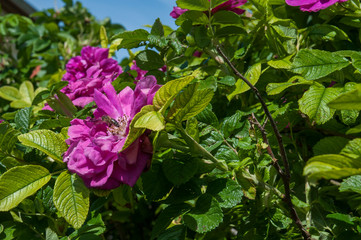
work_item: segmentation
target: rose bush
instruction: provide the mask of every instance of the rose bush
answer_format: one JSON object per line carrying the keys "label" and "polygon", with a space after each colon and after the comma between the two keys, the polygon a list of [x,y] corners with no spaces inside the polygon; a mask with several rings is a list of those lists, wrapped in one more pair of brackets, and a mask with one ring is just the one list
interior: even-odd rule
{"label": "rose bush", "polygon": [[[329,240],[360,239],[361,137],[361,81],[360,0],[336,1],[278,1],[177,0],[176,29],[165,26],[157,18],[150,28],[127,31],[107,21],[98,22],[78,3],[66,0],[64,9],[35,13],[33,19],[11,14],[0,15],[0,111],[0,239],[161,239],[197,240],[204,239],[324,239]],[[126,49],[130,55],[118,61],[111,57],[120,49]],[[40,110],[46,102],[52,107],[52,111]]]}

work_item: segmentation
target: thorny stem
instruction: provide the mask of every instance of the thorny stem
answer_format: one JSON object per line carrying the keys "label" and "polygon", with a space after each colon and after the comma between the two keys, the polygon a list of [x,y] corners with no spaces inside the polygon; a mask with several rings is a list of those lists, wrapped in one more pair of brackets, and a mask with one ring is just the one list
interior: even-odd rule
{"label": "thorny stem", "polygon": [[[284,166],[284,172],[281,168],[278,163],[278,161],[275,157],[272,151],[269,146],[270,151],[269,152],[273,160],[273,165],[276,169],[281,177],[284,185],[285,193],[284,198],[281,199],[288,205],[291,217],[297,226],[300,230],[304,239],[307,240],[311,240],[311,236],[309,232],[305,229],[297,213],[291,200],[290,187],[290,173],[289,164],[286,153],[282,138],[275,121],[272,116],[267,106],[258,89],[243,76],[235,67],[223,52],[219,45],[216,48],[218,52],[224,59],[236,76],[243,80],[252,90],[258,98],[262,106],[263,110],[269,121],[276,136],[282,161]],[[266,133],[261,125],[260,126],[263,130],[262,135]],[[267,142],[264,140],[267,145]]]}

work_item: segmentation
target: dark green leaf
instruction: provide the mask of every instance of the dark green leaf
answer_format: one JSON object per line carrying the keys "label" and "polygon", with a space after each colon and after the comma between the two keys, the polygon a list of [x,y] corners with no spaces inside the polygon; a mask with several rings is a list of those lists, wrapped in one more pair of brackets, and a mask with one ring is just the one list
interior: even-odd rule
{"label": "dark green leaf", "polygon": [[209,183],[207,189],[207,193],[211,194],[212,196],[216,198],[219,203],[219,206],[223,208],[231,208],[235,206],[242,201],[243,193],[240,185],[236,182],[230,179],[220,178]]}
{"label": "dark green leaf", "polygon": [[157,238],[160,233],[161,233],[171,224],[172,220],[183,214],[192,208],[191,207],[191,206],[185,203],[181,203],[181,204],[170,205],[161,212],[157,219],[153,228],[152,233],[151,239]]}
{"label": "dark green leaf", "polygon": [[197,171],[198,167],[198,159],[195,158],[190,155],[180,154],[175,154],[174,158],[168,158],[163,161],[163,166],[162,164],[164,174],[170,182],[171,182],[175,185],[179,185],[185,183],[192,178]]}
{"label": "dark green leaf", "polygon": [[187,226],[194,231],[199,233],[203,233],[208,232],[216,228],[223,220],[223,215],[222,210],[218,203],[216,199],[209,194],[202,194],[198,199],[195,206],[188,214],[184,215],[184,221]]}
{"label": "dark green leaf", "polygon": [[154,51],[150,50],[146,50],[142,51],[136,55],[135,59],[138,67],[144,70],[152,70],[160,68],[164,66],[164,62],[162,58],[159,54]]}
{"label": "dark green leaf", "polygon": [[148,200],[153,201],[159,200],[166,196],[170,191],[172,187],[172,185],[163,174],[162,167],[158,164],[153,164],[151,169],[147,172],[142,175],[143,189],[146,196]]}

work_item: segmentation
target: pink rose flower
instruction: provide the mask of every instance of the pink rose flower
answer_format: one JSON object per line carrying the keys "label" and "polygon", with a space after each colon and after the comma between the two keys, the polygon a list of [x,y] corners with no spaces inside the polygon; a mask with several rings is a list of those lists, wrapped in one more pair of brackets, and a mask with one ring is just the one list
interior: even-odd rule
{"label": "pink rose flower", "polygon": [[67,163],[69,171],[76,173],[82,178],[87,186],[102,189],[113,189],[123,184],[127,184],[133,186],[151,159],[152,155],[152,146],[146,134],[144,134],[123,151],[121,151],[129,132],[129,124],[134,117],[141,109],[145,105],[152,104],[153,98],[156,92],[160,87],[153,76],[148,76],[139,81],[134,91],[128,87],[124,89],[117,95],[112,85],[108,82],[103,88],[104,94],[96,89],[94,93],[94,100],[97,105],[97,108],[94,113],[94,118],[88,118],[84,120],[78,119],[72,120],[68,133],[69,137],[66,141],[70,148],[65,152],[63,161]]}
{"label": "pink rose flower", "polygon": [[[239,15],[245,12],[243,11],[245,10],[238,8],[238,7],[245,4],[248,1],[246,0],[229,0],[219,5],[212,9],[212,14],[214,14],[219,11],[223,10],[230,11],[234,12]],[[170,16],[176,19],[185,12],[189,10],[187,9],[183,9],[178,7],[174,7],[172,13],[171,11]]]}
{"label": "pink rose flower", "polygon": [[[101,48],[97,47],[87,46],[81,50],[81,56],[77,56],[70,59],[66,66],[66,73],[63,77],[63,80],[66,81],[72,82],[85,77],[91,77],[89,73],[93,73],[95,69],[100,70],[100,75],[106,78],[112,78],[115,73],[117,76],[122,72],[122,68],[119,66],[117,61],[108,57],[109,51],[108,49]],[[93,69],[89,71],[89,69]]]}
{"label": "pink rose flower", "polygon": [[348,0],[286,0],[286,4],[287,4],[291,6],[300,6],[300,11],[316,12],[326,8],[338,2],[345,2]]}
{"label": "pink rose flower", "polygon": [[[108,57],[109,50],[107,49],[96,47],[86,46],[81,51],[81,56],[72,57],[66,65],[66,73],[63,77],[62,81],[68,81],[68,85],[64,87],[61,91],[68,96],[75,106],[82,107],[93,101],[94,90],[97,89],[102,92],[103,86],[117,78],[123,71],[116,60]],[[43,109],[44,110],[53,110],[47,103]]]}

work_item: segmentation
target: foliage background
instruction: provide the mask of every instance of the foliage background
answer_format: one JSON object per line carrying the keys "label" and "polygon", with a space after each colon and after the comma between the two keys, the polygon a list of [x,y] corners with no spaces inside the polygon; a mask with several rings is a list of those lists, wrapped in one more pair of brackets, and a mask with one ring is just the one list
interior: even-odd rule
{"label": "foliage background", "polygon": [[[68,3],[59,13],[51,10],[35,14],[35,23],[27,18],[14,15],[0,16],[1,55],[0,76],[2,86],[0,90],[2,118],[7,120],[0,125],[1,153],[0,176],[0,239],[99,239],[112,237],[127,239],[301,239],[302,235],[285,197],[289,196],[302,224],[314,239],[358,239],[361,233],[360,222],[360,120],[360,1],[352,0],[332,6],[317,13],[300,12],[298,8],[288,6],[281,0],[263,1],[251,0],[244,7],[249,13],[240,16],[224,10],[210,17],[207,10],[221,2],[177,0],[178,5],[192,10],[176,20],[178,27],[174,32],[156,20],[150,31],[123,32],[123,27],[107,21],[99,22],[79,4]],[[125,185],[110,192],[85,189],[77,177],[68,173],[61,161],[61,155],[67,148],[64,141],[69,123],[73,117],[84,118],[90,114],[91,106],[76,111],[72,117],[64,115],[61,111],[51,113],[40,110],[44,99],[49,101],[64,85],[61,80],[65,63],[86,45],[98,46],[100,42],[112,49],[133,48],[145,45],[146,50],[133,54],[120,62],[126,72],[113,83],[118,91],[131,83],[136,73],[128,68],[132,61],[158,79],[169,91],[159,91],[158,96],[167,99],[154,109],[162,121],[138,121],[139,127],[154,130],[152,134],[154,150],[152,168],[144,174],[133,189]],[[283,179],[269,153],[273,151],[276,159],[281,159],[278,143],[263,109],[255,95],[233,72],[217,47],[231,60],[236,69],[258,88],[282,135],[290,166],[290,179]],[[64,181],[65,192],[77,199],[69,208],[75,219],[69,219],[57,202],[63,201],[56,182]],[[30,184],[24,191],[18,191],[15,183],[27,178]],[[168,68],[165,73],[157,69],[164,65]],[[290,184],[292,191],[288,196],[286,183]],[[199,58],[193,55],[196,50],[203,53]],[[279,161],[283,170],[287,173],[284,163]],[[100,30],[102,25],[106,30],[106,35]],[[68,193],[75,185],[78,189]]]}

